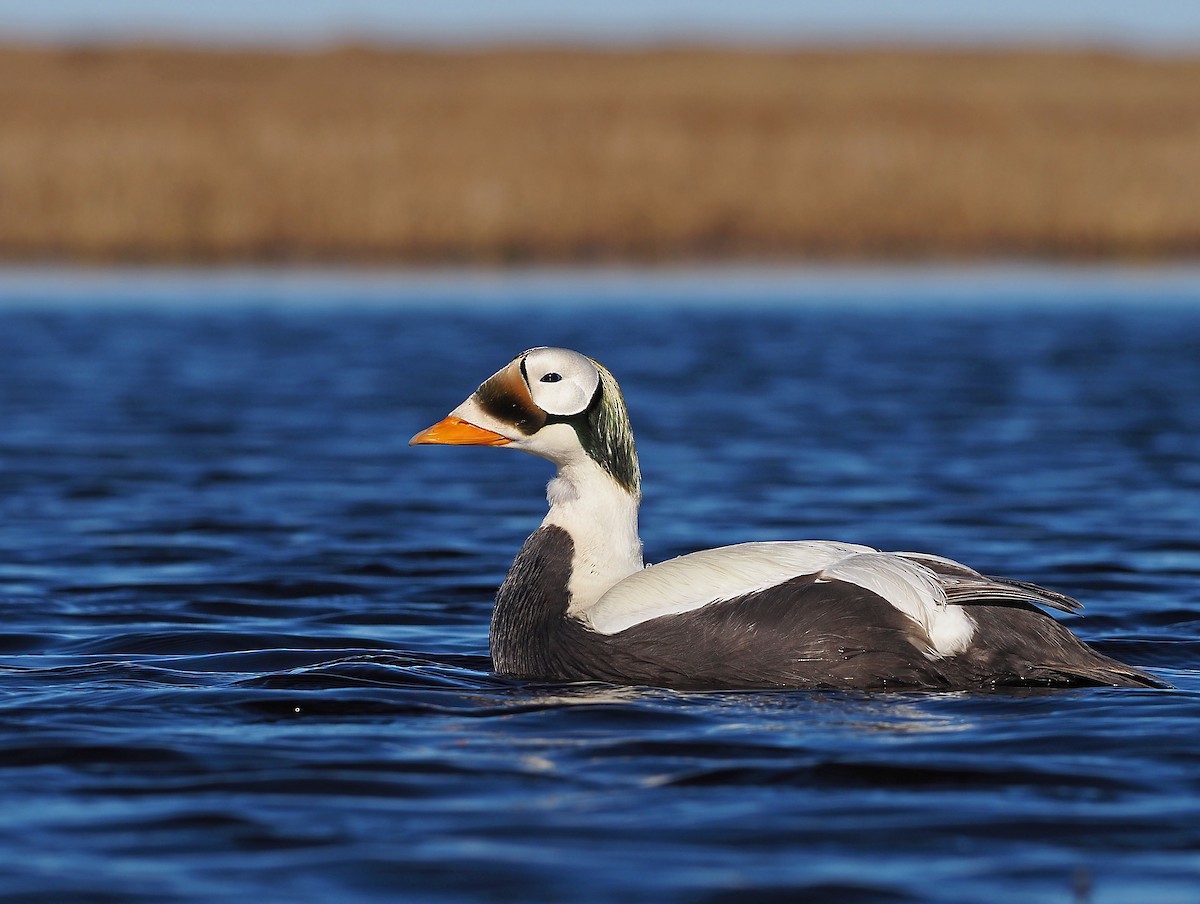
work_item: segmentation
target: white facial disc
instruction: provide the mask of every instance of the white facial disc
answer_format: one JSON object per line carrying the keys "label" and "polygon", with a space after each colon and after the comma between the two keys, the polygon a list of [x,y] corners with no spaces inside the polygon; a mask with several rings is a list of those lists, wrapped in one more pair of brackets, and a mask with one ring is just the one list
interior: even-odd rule
{"label": "white facial disc", "polygon": [[548,414],[564,416],[575,415],[585,410],[595,394],[599,381],[599,373],[593,363],[586,356],[567,349],[542,347],[525,352],[523,365],[531,396],[535,404]]}

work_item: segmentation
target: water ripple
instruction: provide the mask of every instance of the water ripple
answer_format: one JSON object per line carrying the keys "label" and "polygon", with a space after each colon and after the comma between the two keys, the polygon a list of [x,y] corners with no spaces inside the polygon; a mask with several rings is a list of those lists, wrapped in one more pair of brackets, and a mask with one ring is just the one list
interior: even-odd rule
{"label": "water ripple", "polygon": [[[1088,304],[1086,280],[1064,308],[974,303],[837,304],[704,306],[566,304],[486,308],[221,305],[148,310],[7,307],[0,311],[0,385],[4,411],[0,479],[0,899],[116,902],[481,900],[950,902],[1048,900],[1190,901],[1200,881],[1200,517],[1195,425],[1200,422],[1200,305]],[[1068,623],[1104,652],[1157,670],[1176,690],[895,694],[825,691],[692,693],[599,684],[543,685],[491,674],[486,625],[496,584],[543,508],[544,463],[491,450],[409,451],[405,441],[521,348],[549,343],[575,345],[607,362],[629,393],[647,483],[643,522],[650,560],[748,538],[840,537],[885,548],[928,549],[1082,597],[1086,615]]]}

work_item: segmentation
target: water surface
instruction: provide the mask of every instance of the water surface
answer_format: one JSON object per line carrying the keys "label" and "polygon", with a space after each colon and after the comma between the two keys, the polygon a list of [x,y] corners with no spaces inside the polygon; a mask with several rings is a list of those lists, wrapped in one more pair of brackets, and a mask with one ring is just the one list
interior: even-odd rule
{"label": "water surface", "polygon": [[[7,273],[0,284],[0,899],[19,901],[935,901],[1196,901],[1200,878],[1200,273],[1067,272],[743,273],[675,275],[542,273],[502,276]],[[994,693],[690,693],[596,685],[546,686],[492,676],[486,653],[490,600],[519,544],[543,516],[547,464],[503,449],[410,448],[405,444],[520,350],[536,344],[568,344],[602,360],[618,375],[630,404],[645,476],[643,535],[649,560],[745,539],[827,538],[946,554],[986,571],[1044,583],[1087,603],[1072,627],[1103,651],[1155,671],[1176,689]]]}

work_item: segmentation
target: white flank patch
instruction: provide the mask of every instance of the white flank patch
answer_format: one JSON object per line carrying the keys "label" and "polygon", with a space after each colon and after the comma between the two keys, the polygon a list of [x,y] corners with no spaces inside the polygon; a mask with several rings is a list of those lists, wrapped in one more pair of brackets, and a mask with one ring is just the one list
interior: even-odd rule
{"label": "white flank patch", "polygon": [[954,655],[967,647],[976,627],[961,606],[950,606],[935,574],[919,564],[860,545],[825,541],[747,543],[689,554],[639,571],[616,584],[580,616],[597,632],[613,635],[650,619],[697,610],[705,606],[767,589],[803,575],[817,575],[818,580],[844,580],[878,594],[924,629],[932,641],[931,655]]}

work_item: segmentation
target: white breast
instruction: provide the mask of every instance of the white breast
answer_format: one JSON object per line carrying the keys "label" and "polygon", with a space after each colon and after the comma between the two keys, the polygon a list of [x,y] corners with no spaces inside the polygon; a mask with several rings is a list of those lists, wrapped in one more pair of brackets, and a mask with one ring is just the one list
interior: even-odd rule
{"label": "white breast", "polygon": [[949,605],[935,574],[920,564],[861,545],[824,541],[747,543],[692,553],[642,570],[618,582],[580,615],[595,632],[613,635],[650,619],[686,612],[770,588],[799,576],[816,575],[818,580],[841,580],[873,591],[923,628],[931,639],[934,655],[951,655],[965,649],[974,632],[974,624],[960,607]]}

